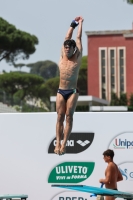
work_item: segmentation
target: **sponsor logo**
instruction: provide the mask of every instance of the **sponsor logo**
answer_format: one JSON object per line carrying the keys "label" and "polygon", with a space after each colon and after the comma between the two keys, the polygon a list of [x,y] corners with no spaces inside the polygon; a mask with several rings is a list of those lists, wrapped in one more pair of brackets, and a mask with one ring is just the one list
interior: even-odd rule
{"label": "sponsor logo", "polygon": [[[84,200],[84,198],[82,197],[59,197],[59,200]],[[86,200],[86,199],[85,198],[85,200]]]}
{"label": "sponsor logo", "polygon": [[126,163],[124,163],[120,165],[119,164],[119,169],[122,175],[124,180],[129,181],[133,181],[133,162],[128,163],[127,161]]}
{"label": "sponsor logo", "polygon": [[51,172],[48,178],[48,183],[78,183],[83,181],[87,179],[92,173],[94,169],[95,163],[93,162],[65,162],[56,166]]}
{"label": "sponsor logo", "polygon": [[128,133],[124,133],[120,134],[114,138],[111,142],[109,146],[109,148],[112,148],[117,150],[118,149],[129,150],[133,150],[133,132],[126,132]]}
{"label": "sponsor logo", "polygon": [[[73,154],[80,153],[84,151],[88,148],[89,148],[93,141],[94,137],[94,133],[71,133],[71,134],[67,142],[66,147],[66,153],[69,154]],[[50,144],[49,146],[48,153],[54,153],[54,149],[56,145],[56,138],[54,138]],[[61,144],[63,140],[62,138],[61,142]]]}
{"label": "sponsor logo", "polygon": [[77,143],[83,147],[84,146],[85,146],[91,142],[87,140],[84,141],[84,142],[80,140],[78,140]]}
{"label": "sponsor logo", "polygon": [[79,192],[64,192],[60,193],[53,197],[52,200],[89,200],[88,194],[87,193]]}

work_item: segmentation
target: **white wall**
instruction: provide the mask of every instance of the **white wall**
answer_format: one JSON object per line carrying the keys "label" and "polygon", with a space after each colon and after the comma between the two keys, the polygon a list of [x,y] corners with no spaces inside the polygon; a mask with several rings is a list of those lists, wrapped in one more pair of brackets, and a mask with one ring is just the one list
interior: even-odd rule
{"label": "white wall", "polygon": [[[124,191],[133,192],[133,124],[132,126],[133,118],[133,113],[75,113],[74,115],[73,134],[77,134],[78,141],[78,133],[94,133],[94,138],[90,146],[85,150],[76,154],[71,154],[71,153],[60,156],[53,154],[48,154],[49,145],[55,136],[56,113],[19,114],[0,114],[0,177],[1,183],[0,190],[0,194],[28,194],[30,200],[72,200],[86,200],[90,199],[89,194],[83,194],[79,192],[76,193],[62,189],[50,187],[53,183],[48,183],[48,178],[53,169],[57,168],[57,165],[61,165],[65,162],[67,165],[76,162],[75,166],[81,165],[79,164],[94,162],[95,164],[92,174],[86,179],[78,184],[99,187],[99,179],[104,178],[104,174],[107,164],[104,163],[102,154],[106,149],[110,148],[115,151],[115,155],[114,160],[124,172],[124,181],[117,184],[120,191]],[[77,143],[77,140],[73,140],[71,149],[73,149],[74,145],[78,145],[81,149],[81,145]],[[113,147],[117,141],[117,149]],[[84,142],[83,137],[80,141]],[[71,198],[74,194],[75,199]],[[75,173],[77,173],[76,168],[75,169]],[[73,175],[74,171],[70,174]],[[90,170],[88,166],[88,172]]]}

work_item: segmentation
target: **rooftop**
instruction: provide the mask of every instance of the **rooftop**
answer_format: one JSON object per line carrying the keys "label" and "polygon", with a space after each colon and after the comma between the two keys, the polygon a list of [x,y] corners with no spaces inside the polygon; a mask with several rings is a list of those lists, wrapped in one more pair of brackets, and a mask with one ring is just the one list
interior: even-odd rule
{"label": "rooftop", "polygon": [[104,30],[106,31],[87,31],[85,32],[87,36],[103,35],[124,35],[124,37],[133,37],[133,30],[111,30],[113,31],[109,30]]}

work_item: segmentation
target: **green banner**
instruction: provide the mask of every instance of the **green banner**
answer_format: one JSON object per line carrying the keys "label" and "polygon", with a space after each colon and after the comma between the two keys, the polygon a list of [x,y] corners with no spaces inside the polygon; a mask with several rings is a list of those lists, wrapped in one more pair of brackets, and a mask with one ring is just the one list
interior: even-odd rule
{"label": "green banner", "polygon": [[92,174],[95,164],[94,162],[65,162],[56,166],[51,172],[48,179],[48,183],[77,183],[81,182],[85,180]]}

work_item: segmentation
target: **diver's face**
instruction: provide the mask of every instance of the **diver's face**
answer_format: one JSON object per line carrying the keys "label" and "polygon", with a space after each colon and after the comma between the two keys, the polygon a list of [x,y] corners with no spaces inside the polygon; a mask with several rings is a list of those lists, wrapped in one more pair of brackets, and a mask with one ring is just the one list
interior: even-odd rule
{"label": "diver's face", "polygon": [[103,156],[104,161],[108,163],[111,159],[111,157],[106,155]]}
{"label": "diver's face", "polygon": [[64,48],[65,53],[68,58],[70,58],[73,54],[74,50],[73,46],[65,45]]}

